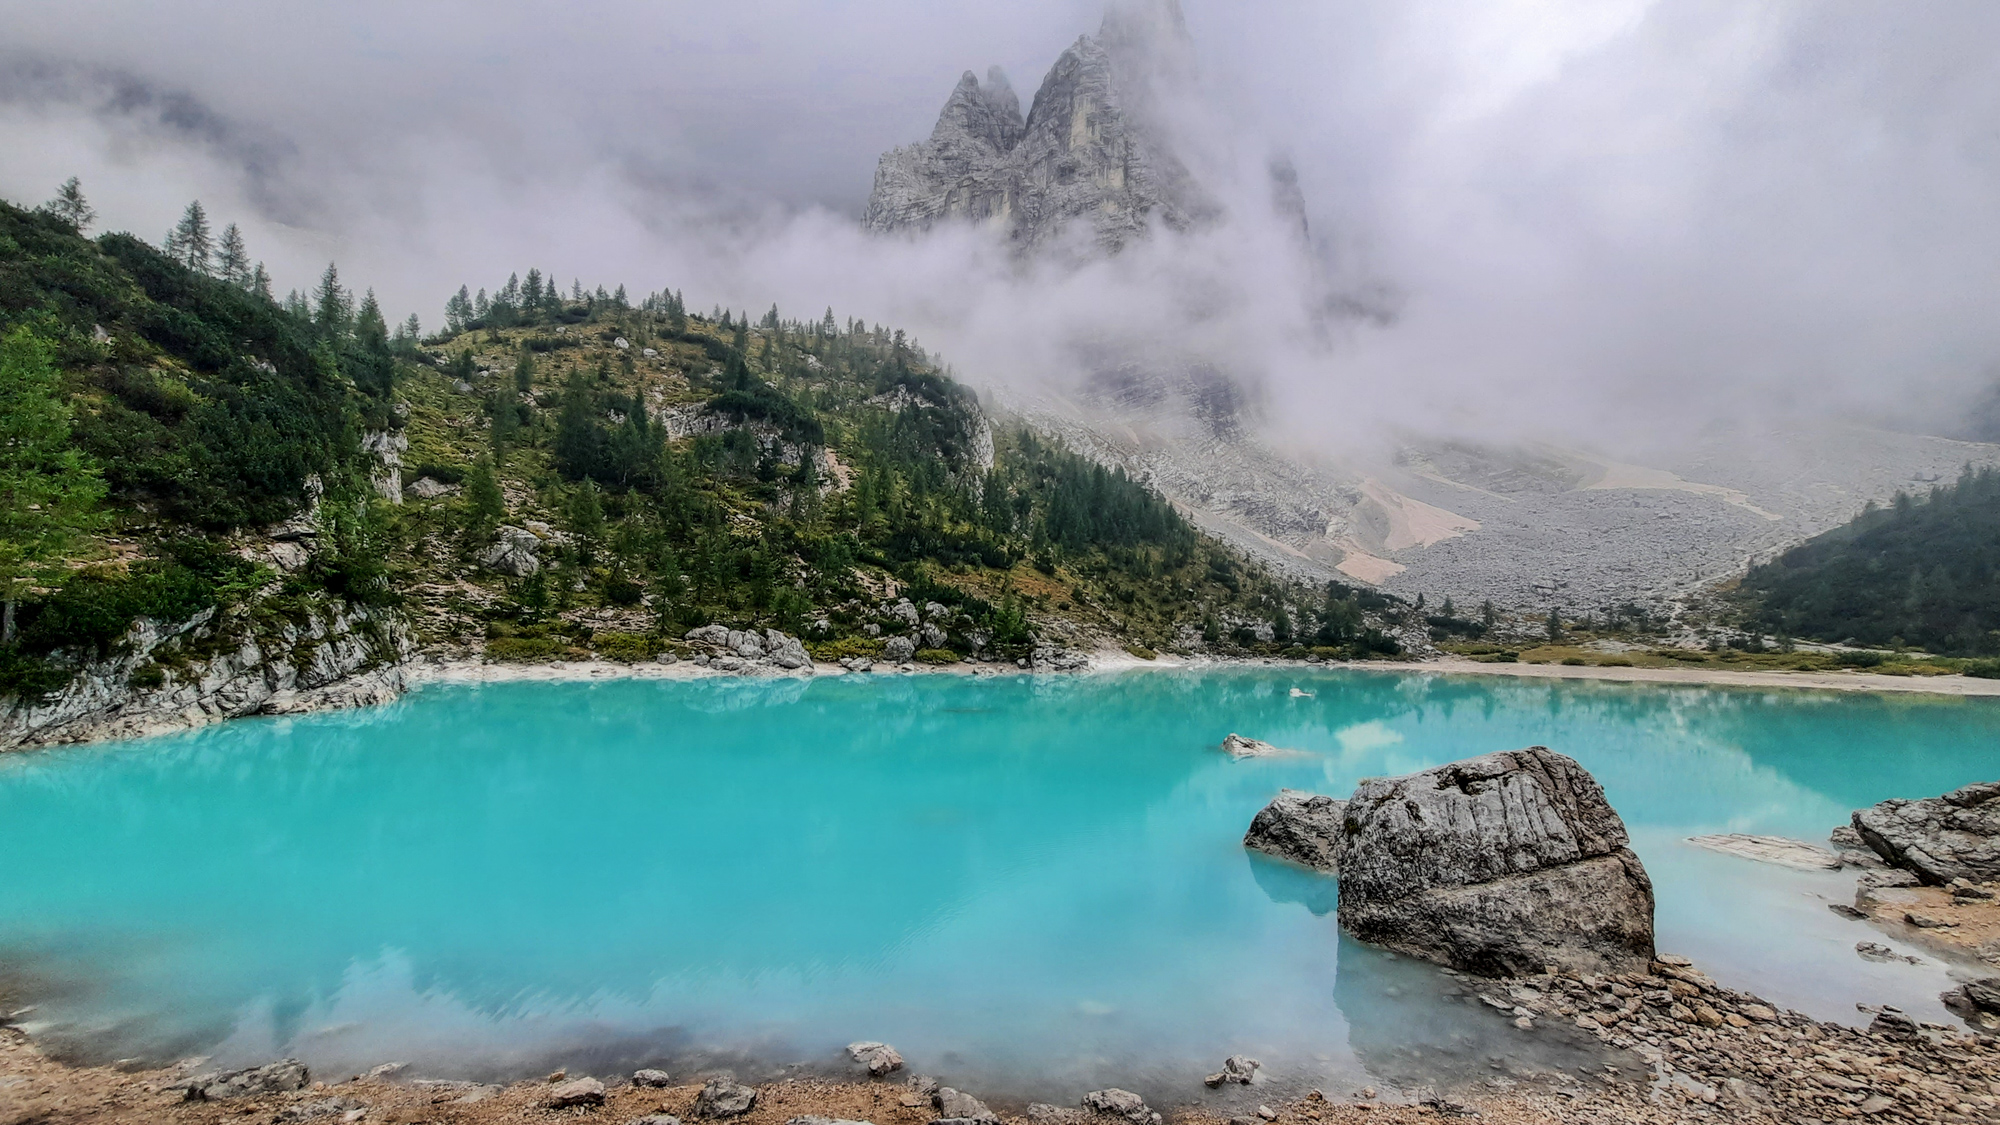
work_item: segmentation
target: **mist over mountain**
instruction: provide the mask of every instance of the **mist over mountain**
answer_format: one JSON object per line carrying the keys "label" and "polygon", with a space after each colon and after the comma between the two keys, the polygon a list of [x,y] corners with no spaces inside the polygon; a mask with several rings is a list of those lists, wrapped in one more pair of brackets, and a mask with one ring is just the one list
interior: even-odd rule
{"label": "mist over mountain", "polygon": [[[1856,421],[1963,435],[1966,407],[1990,386],[2000,327],[1988,308],[2000,270],[1993,120],[2000,86],[1986,53],[2000,15],[1974,2],[1928,6],[1919,17],[1885,6],[1478,5],[1462,3],[1231,6],[1188,0],[1170,58],[1129,52],[1095,0],[952,11],[901,1],[838,8],[800,1],[693,11],[622,2],[565,22],[526,9],[360,4],[300,17],[232,3],[191,12],[89,0],[55,9],[0,3],[11,33],[0,69],[0,192],[32,200],[79,173],[110,225],[158,239],[190,197],[242,228],[281,289],[307,285],[330,258],[375,285],[392,320],[415,310],[429,327],[459,284],[494,285],[529,261],[552,275],[683,287],[697,306],[768,307],[907,325],[972,384],[1126,419],[1196,419],[1129,446],[1230,440],[1209,421],[1247,418],[1296,473],[1323,474],[1340,501],[1270,503],[1262,485],[1208,486],[1298,539],[1353,507],[1356,528],[1384,524],[1356,499],[1414,437],[1498,450],[1580,450],[1588,460],[1694,468],[1716,423],[1783,439]],[[1060,104],[1091,83],[1150,96],[1115,108],[1135,162],[1118,209],[1059,180]],[[1850,475],[1825,504],[1847,514],[1885,487],[1971,453],[1942,446],[1915,468],[1895,460]],[[938,172],[959,160],[970,183],[936,198],[924,159],[876,163],[880,153],[928,146]],[[1820,455],[1751,440],[1771,481]],[[868,205],[885,169],[914,211],[895,217]],[[1019,137],[1006,90],[982,75],[995,63],[1018,83]],[[1053,72],[1063,73],[1039,119],[1028,81]],[[1475,492],[1435,507],[1492,528],[1462,508],[1497,502]],[[1394,563],[1403,538],[1369,533],[1360,540]],[[1116,59],[1144,56],[1153,68],[1120,74]]]}

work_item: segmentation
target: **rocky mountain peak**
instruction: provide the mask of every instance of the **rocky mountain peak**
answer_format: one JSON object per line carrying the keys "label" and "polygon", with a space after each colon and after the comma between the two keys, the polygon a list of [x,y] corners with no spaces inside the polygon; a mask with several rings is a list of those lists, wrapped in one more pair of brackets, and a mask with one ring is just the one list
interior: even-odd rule
{"label": "rocky mountain peak", "polygon": [[997,223],[1025,250],[1049,242],[1074,223],[1086,224],[1098,248],[1112,252],[1156,222],[1182,230],[1215,209],[1165,141],[1151,108],[1159,83],[1192,75],[1192,52],[1177,0],[1114,0],[1097,37],[1082,36],[1058,58],[1038,89],[1025,119],[1003,73],[994,67],[983,84],[969,70],[953,90],[928,141],[892,150],[881,158],[864,222],[877,231],[924,230],[944,219]]}
{"label": "rocky mountain peak", "polygon": [[972,71],[966,71],[942,111],[931,137],[932,145],[957,145],[969,142],[997,156],[1011,151],[1019,142],[1025,129],[1025,122],[1018,97],[1001,68],[995,65],[989,69],[984,85]]}

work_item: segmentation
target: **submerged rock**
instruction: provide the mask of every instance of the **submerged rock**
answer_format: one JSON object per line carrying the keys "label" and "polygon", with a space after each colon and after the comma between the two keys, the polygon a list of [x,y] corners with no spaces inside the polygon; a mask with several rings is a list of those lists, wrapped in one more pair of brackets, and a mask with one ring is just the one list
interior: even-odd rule
{"label": "submerged rock", "polygon": [[2000,781],[1966,786],[1940,797],[1920,800],[1891,799],[1853,813],[1852,824],[1859,836],[1889,865],[1914,872],[1925,884],[1944,885],[1959,877],[1980,883],[2000,880]]}
{"label": "submerged rock", "polygon": [[1234,759],[1283,755],[1287,752],[1269,743],[1239,735],[1233,732],[1225,736],[1221,748]]}
{"label": "submerged rock", "polygon": [[1968,1025],[1979,1031],[1990,1033],[2000,1033],[2000,978],[1986,978],[1962,984],[1941,994],[1940,999],[1946,1008],[1966,1021]]}
{"label": "submerged rock", "polygon": [[1397,778],[1363,780],[1346,805],[1338,914],[1343,928],[1364,941],[1482,976],[1515,976],[1544,971],[1643,972],[1653,957],[1653,885],[1630,847],[1625,827],[1590,774],[1572,759],[1540,746],[1490,754]]}
{"label": "submerged rock", "polygon": [[735,1117],[747,1113],[756,1105],[757,1093],[755,1089],[739,1084],[723,1076],[709,1081],[697,1096],[693,1109],[695,1116],[712,1119]]}
{"label": "submerged rock", "polygon": [[1830,852],[1800,841],[1779,837],[1729,833],[1690,837],[1685,842],[1698,847],[1742,858],[1804,870],[1836,870],[1842,866],[1841,858]]}
{"label": "submerged rock", "polygon": [[1342,824],[1347,802],[1300,790],[1282,789],[1277,797],[1255,816],[1243,840],[1244,846],[1320,871],[1337,874],[1343,842]]}
{"label": "submerged rock", "polygon": [[902,1068],[904,1064],[902,1056],[892,1047],[884,1043],[872,1041],[859,1041],[848,1045],[846,1050],[853,1061],[864,1066],[872,1077],[881,1077]]}
{"label": "submerged rock", "polygon": [[1227,1084],[1250,1085],[1255,1073],[1261,1066],[1260,1061],[1244,1056],[1233,1055],[1226,1059],[1222,1070],[1205,1078],[1203,1083],[1212,1089]]}

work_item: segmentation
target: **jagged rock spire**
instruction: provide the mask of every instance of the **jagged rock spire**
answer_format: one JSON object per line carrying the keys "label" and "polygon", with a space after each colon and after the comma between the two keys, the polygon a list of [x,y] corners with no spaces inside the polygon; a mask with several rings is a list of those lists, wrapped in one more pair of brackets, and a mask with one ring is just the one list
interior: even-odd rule
{"label": "jagged rock spire", "polygon": [[983,84],[968,70],[952,93],[928,141],[894,150],[882,157],[864,222],[873,230],[919,230],[949,219],[998,222],[1023,249],[1044,244],[1074,222],[1087,223],[1099,247],[1112,252],[1156,221],[1183,230],[1214,209],[1169,148],[1153,107],[1159,88],[1192,76],[1192,52],[1178,0],[1112,0],[1097,38],[1082,36],[1059,58],[1041,84],[1025,119],[1004,74],[994,67]]}

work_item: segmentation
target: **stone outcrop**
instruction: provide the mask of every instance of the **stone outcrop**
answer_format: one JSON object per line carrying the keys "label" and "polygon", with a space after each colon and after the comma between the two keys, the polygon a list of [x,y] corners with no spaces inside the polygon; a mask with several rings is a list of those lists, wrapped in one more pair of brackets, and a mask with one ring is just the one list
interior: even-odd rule
{"label": "stone outcrop", "polygon": [[1852,825],[1863,841],[1891,866],[1914,872],[1925,884],[1943,885],[1960,878],[1976,882],[2000,882],[2000,781],[1968,785],[1940,797],[1918,800],[1892,799],[1853,813]]}
{"label": "stone outcrop", "polygon": [[479,556],[479,563],[487,569],[517,577],[525,577],[536,573],[540,568],[539,552],[542,540],[529,530],[503,525],[499,530],[497,542]]}
{"label": "stone outcrop", "polygon": [[1576,761],[1542,747],[1490,754],[1397,778],[1364,780],[1345,807],[1338,914],[1342,927],[1361,940],[1482,976],[1522,975],[1548,968],[1592,972],[1641,970],[1653,959],[1653,894],[1650,880],[1629,845],[1625,827],[1593,778]]}
{"label": "stone outcrop", "polygon": [[1282,789],[1277,797],[1255,816],[1244,838],[1244,846],[1319,871],[1338,874],[1343,844],[1343,820],[1348,802],[1295,789]]}
{"label": "stone outcrop", "polygon": [[1043,81],[1026,116],[1004,74],[996,66],[983,82],[968,70],[952,91],[928,141],[892,150],[881,158],[865,216],[866,226],[879,231],[921,230],[947,220],[994,223],[1025,249],[1056,239],[1072,222],[1085,225],[1098,248],[1113,251],[1157,222],[1175,230],[1187,229],[1216,210],[1169,145],[1154,109],[1160,87],[1185,82],[1191,72],[1191,50],[1177,0],[1121,0],[1110,5],[1097,37],[1083,36],[1060,56]]}
{"label": "stone outcrop", "polygon": [[256,714],[289,714],[390,702],[408,686],[404,664],[415,646],[402,622],[391,612],[327,601],[283,620],[263,620],[254,605],[222,617],[212,608],[175,624],[140,617],[103,658],[84,662],[67,685],[45,700],[0,696],[0,751],[22,746],[140,736]]}

